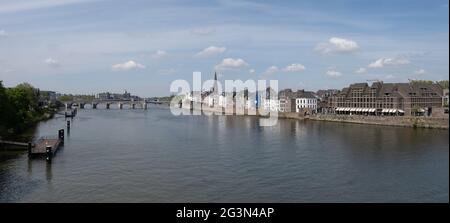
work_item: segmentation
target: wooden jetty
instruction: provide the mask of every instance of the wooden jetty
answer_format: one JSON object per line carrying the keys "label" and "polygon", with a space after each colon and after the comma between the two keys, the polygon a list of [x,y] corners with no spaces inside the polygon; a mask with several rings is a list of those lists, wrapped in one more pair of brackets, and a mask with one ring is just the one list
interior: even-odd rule
{"label": "wooden jetty", "polygon": [[42,157],[42,156],[46,157],[47,161],[51,161],[51,160],[56,153],[60,147],[64,142],[64,129],[62,129],[58,131],[58,137],[54,138],[45,137],[41,138],[36,142],[34,146],[29,146],[28,149],[28,154],[30,158],[37,157]]}
{"label": "wooden jetty", "polygon": [[40,157],[46,157],[47,160],[50,161],[64,142],[64,129],[60,129],[58,132],[58,136],[56,137],[44,137],[40,138],[36,143],[27,142],[29,143],[24,142],[20,142],[3,140],[0,139],[0,145],[9,145],[22,147],[26,147],[28,151],[28,154],[29,158]]}

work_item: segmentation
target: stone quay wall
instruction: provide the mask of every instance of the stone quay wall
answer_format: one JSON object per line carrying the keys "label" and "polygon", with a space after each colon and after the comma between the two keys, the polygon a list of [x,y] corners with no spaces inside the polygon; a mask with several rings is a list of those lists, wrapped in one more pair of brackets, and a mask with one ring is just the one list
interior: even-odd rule
{"label": "stone quay wall", "polygon": [[369,124],[376,125],[399,126],[403,127],[424,128],[428,128],[449,129],[449,117],[424,117],[402,116],[377,116],[349,115],[322,115],[320,114],[312,116],[308,117],[309,120],[324,121],[329,121],[350,123]]}

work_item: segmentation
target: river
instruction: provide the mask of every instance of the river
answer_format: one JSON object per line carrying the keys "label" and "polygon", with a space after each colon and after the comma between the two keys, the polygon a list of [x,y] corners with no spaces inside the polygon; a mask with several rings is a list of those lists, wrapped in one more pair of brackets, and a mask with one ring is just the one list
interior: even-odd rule
{"label": "river", "polygon": [[[80,110],[72,122],[70,134],[66,136],[64,147],[55,156],[50,165],[42,159],[29,160],[26,152],[12,153],[0,153],[0,202],[449,202],[449,130],[420,129],[284,119],[272,127],[259,127],[259,118],[244,116],[173,116],[166,107],[152,106],[147,110],[120,110],[116,109]],[[56,136],[58,129],[65,128],[64,118],[57,117],[37,125],[35,137],[51,135]]]}

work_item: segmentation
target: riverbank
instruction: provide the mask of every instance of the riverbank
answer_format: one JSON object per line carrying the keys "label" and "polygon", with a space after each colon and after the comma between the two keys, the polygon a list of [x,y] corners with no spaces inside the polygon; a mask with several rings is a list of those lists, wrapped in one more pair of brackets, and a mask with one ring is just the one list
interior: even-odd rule
{"label": "riverbank", "polygon": [[[435,117],[425,117],[403,116],[375,116],[353,115],[343,115],[327,114],[329,115],[322,114],[310,115],[304,116],[299,113],[291,112],[278,112],[278,118],[287,119],[307,120],[316,121],[324,121],[337,122],[348,123],[363,124],[376,125],[393,126],[415,128],[449,129],[449,120],[448,116],[439,118]],[[208,106],[203,106],[202,109],[205,112],[213,112],[216,114],[225,114],[221,108],[212,108]],[[252,110],[252,111],[245,110],[243,115],[266,117],[266,115],[261,115],[256,111]],[[237,115],[234,112],[233,115]]]}
{"label": "riverbank", "polygon": [[449,129],[449,118],[420,117],[404,116],[377,116],[347,115],[324,115],[320,114],[318,115],[310,116],[306,119],[317,121],[327,121],[348,123],[367,124],[374,125],[397,126],[401,127],[422,128],[447,129]]}

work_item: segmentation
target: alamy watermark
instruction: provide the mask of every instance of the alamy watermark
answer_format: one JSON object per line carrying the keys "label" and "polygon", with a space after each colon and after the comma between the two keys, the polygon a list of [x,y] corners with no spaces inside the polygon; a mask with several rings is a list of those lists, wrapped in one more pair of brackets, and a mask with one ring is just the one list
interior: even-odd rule
{"label": "alamy watermark", "polygon": [[278,120],[279,105],[278,96],[278,80],[269,80],[267,85],[267,80],[259,80],[255,81],[250,79],[245,81],[239,80],[224,80],[224,88],[218,79],[202,81],[201,72],[193,72],[192,85],[186,80],[179,79],[172,82],[170,86],[170,91],[176,95],[172,100],[170,104],[170,109],[173,115],[211,115],[215,114],[222,115],[257,115],[261,116],[260,122],[260,126],[273,126],[277,124]]}

